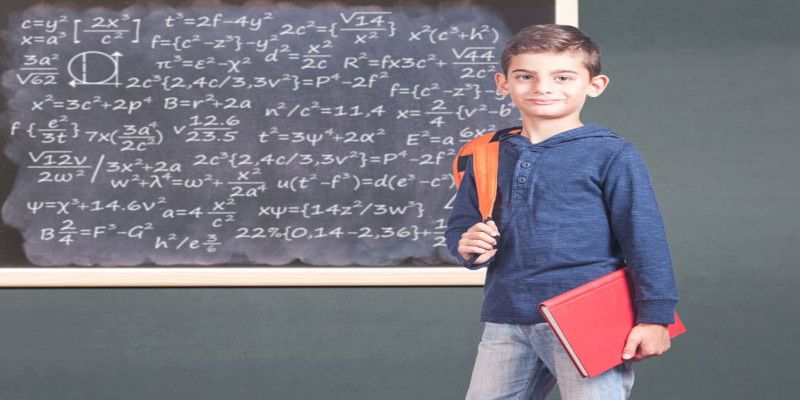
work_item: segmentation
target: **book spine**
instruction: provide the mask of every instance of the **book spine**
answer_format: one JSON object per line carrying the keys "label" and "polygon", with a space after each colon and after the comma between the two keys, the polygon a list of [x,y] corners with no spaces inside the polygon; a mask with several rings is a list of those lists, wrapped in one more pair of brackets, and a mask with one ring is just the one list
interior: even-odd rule
{"label": "book spine", "polygon": [[626,267],[607,274],[597,279],[586,284],[583,290],[577,291],[571,290],[556,296],[540,304],[540,305],[546,305],[551,308],[553,308],[565,302],[582,296],[601,287],[614,283],[621,279],[627,279],[627,269]]}

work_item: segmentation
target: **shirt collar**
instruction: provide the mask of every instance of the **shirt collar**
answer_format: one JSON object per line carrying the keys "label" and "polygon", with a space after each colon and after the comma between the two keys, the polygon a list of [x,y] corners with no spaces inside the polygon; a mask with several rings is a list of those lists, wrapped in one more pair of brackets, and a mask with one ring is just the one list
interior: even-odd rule
{"label": "shirt collar", "polygon": [[585,125],[560,132],[552,136],[541,142],[534,144],[526,137],[521,135],[522,126],[515,126],[498,131],[492,141],[498,140],[502,143],[507,142],[515,147],[545,146],[548,147],[554,144],[573,139],[601,130],[605,131],[608,128],[593,124],[585,124]]}

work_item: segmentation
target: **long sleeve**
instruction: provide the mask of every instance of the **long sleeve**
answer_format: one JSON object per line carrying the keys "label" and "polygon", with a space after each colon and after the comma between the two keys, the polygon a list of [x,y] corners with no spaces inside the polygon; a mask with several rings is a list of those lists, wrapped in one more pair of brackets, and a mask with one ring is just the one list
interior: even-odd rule
{"label": "long sleeve", "polygon": [[465,267],[469,269],[476,270],[489,265],[494,260],[494,256],[484,263],[478,264],[473,264],[463,258],[457,251],[459,241],[462,234],[475,224],[481,221],[481,217],[478,206],[477,192],[475,188],[474,178],[472,174],[472,159],[470,158],[467,163],[465,172],[453,203],[453,208],[447,222],[447,228],[445,232],[446,244],[450,253]]}
{"label": "long sleeve", "polygon": [[674,277],[671,257],[662,219],[646,166],[639,152],[633,144],[626,142],[610,160],[603,184],[603,196],[609,215],[612,231],[621,248],[633,282],[635,294],[634,301],[637,323],[674,323],[674,307],[679,299]]}

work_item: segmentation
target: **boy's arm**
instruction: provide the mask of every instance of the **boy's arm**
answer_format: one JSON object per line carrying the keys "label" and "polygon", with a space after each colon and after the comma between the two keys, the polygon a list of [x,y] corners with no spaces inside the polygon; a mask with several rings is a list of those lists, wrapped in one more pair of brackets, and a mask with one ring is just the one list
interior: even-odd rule
{"label": "boy's arm", "polygon": [[460,185],[453,203],[453,208],[447,222],[447,228],[445,232],[446,244],[450,253],[456,258],[461,265],[469,269],[476,270],[487,266],[494,260],[494,256],[485,262],[478,264],[474,264],[463,258],[457,250],[461,236],[464,233],[472,226],[481,221],[481,216],[479,211],[477,193],[474,180],[472,173],[472,158],[470,158],[466,164],[466,168]]}
{"label": "boy's arm", "polygon": [[666,238],[664,226],[646,166],[639,152],[633,144],[626,142],[612,158],[606,171],[603,189],[604,200],[609,213],[612,230],[622,249],[635,289],[634,303],[636,312],[636,323],[654,323],[663,324],[674,323],[674,309],[678,299],[669,247]]}

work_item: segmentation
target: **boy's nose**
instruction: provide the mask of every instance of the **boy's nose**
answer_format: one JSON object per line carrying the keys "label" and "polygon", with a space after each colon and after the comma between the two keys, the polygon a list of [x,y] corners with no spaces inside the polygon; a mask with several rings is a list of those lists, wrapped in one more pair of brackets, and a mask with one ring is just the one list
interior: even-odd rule
{"label": "boy's nose", "polygon": [[547,94],[552,93],[552,91],[548,83],[542,82],[544,81],[535,82],[533,88],[535,93],[542,94]]}

